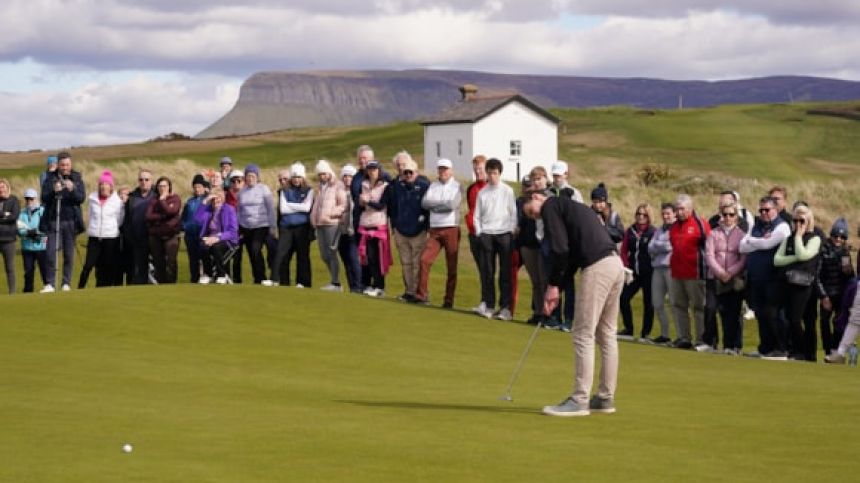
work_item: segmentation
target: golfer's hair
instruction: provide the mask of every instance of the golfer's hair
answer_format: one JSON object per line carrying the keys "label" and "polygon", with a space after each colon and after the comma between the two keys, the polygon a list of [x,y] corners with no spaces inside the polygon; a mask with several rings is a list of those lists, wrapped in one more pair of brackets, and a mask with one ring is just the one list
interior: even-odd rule
{"label": "golfer's hair", "polygon": [[[367,145],[361,145],[357,148],[356,155],[357,157],[361,155],[363,152],[367,151],[373,154],[374,152],[371,146]],[[372,155],[371,158],[373,157]]]}
{"label": "golfer's hair", "polygon": [[503,166],[501,160],[494,158],[490,158],[486,163],[485,169],[488,171],[492,169],[492,170],[496,170],[500,173],[504,172],[503,171]]}

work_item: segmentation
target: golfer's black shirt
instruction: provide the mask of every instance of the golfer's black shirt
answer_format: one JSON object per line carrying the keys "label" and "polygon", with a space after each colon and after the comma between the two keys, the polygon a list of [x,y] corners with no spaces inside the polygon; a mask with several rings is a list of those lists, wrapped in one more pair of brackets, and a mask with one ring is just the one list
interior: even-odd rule
{"label": "golfer's black shirt", "polygon": [[563,282],[570,279],[575,272],[581,268],[585,268],[606,257],[616,253],[616,246],[592,209],[584,204],[575,202],[565,197],[550,197],[544,203],[541,210],[541,217],[544,223],[544,230],[550,246],[551,266],[549,284],[562,287]]}

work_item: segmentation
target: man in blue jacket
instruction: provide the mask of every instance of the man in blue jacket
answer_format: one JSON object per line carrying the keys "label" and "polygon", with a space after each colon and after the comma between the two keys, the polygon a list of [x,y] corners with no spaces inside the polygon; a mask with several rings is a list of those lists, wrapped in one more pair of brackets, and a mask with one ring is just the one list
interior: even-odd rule
{"label": "man in blue jacket", "polygon": [[410,158],[402,162],[400,178],[388,185],[388,189],[392,191],[389,198],[393,201],[388,205],[390,222],[394,232],[395,241],[399,254],[405,291],[399,298],[404,301],[414,302],[420,274],[420,258],[426,242],[429,213],[421,207],[422,200],[429,186],[429,181],[421,178],[418,172],[417,163]]}

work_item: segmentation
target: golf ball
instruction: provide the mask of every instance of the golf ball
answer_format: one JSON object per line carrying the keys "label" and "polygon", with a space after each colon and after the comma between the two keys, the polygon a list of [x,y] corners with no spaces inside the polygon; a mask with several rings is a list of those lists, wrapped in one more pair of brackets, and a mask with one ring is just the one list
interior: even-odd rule
{"label": "golf ball", "polygon": [[133,449],[132,445],[128,443],[127,443],[122,446],[122,451],[125,453],[131,453]]}

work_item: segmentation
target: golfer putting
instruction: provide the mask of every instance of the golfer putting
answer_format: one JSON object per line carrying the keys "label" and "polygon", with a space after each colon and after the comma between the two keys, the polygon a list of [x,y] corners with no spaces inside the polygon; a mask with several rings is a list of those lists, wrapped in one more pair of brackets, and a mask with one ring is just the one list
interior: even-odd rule
{"label": "golfer putting", "polygon": [[[587,206],[564,197],[547,197],[536,192],[524,206],[524,214],[533,219],[542,219],[553,262],[544,299],[544,313],[549,315],[558,304],[560,285],[578,270],[582,270],[581,281],[576,292],[574,325],[572,331],[575,367],[573,393],[557,405],[543,407],[543,414],[562,417],[587,416],[592,412],[603,413],[615,413],[614,396],[617,382],[618,362],[618,350],[616,336],[620,295],[625,281],[625,271],[615,245],[593,211]],[[590,398],[594,375],[595,339],[600,348],[602,360],[598,392]]]}

